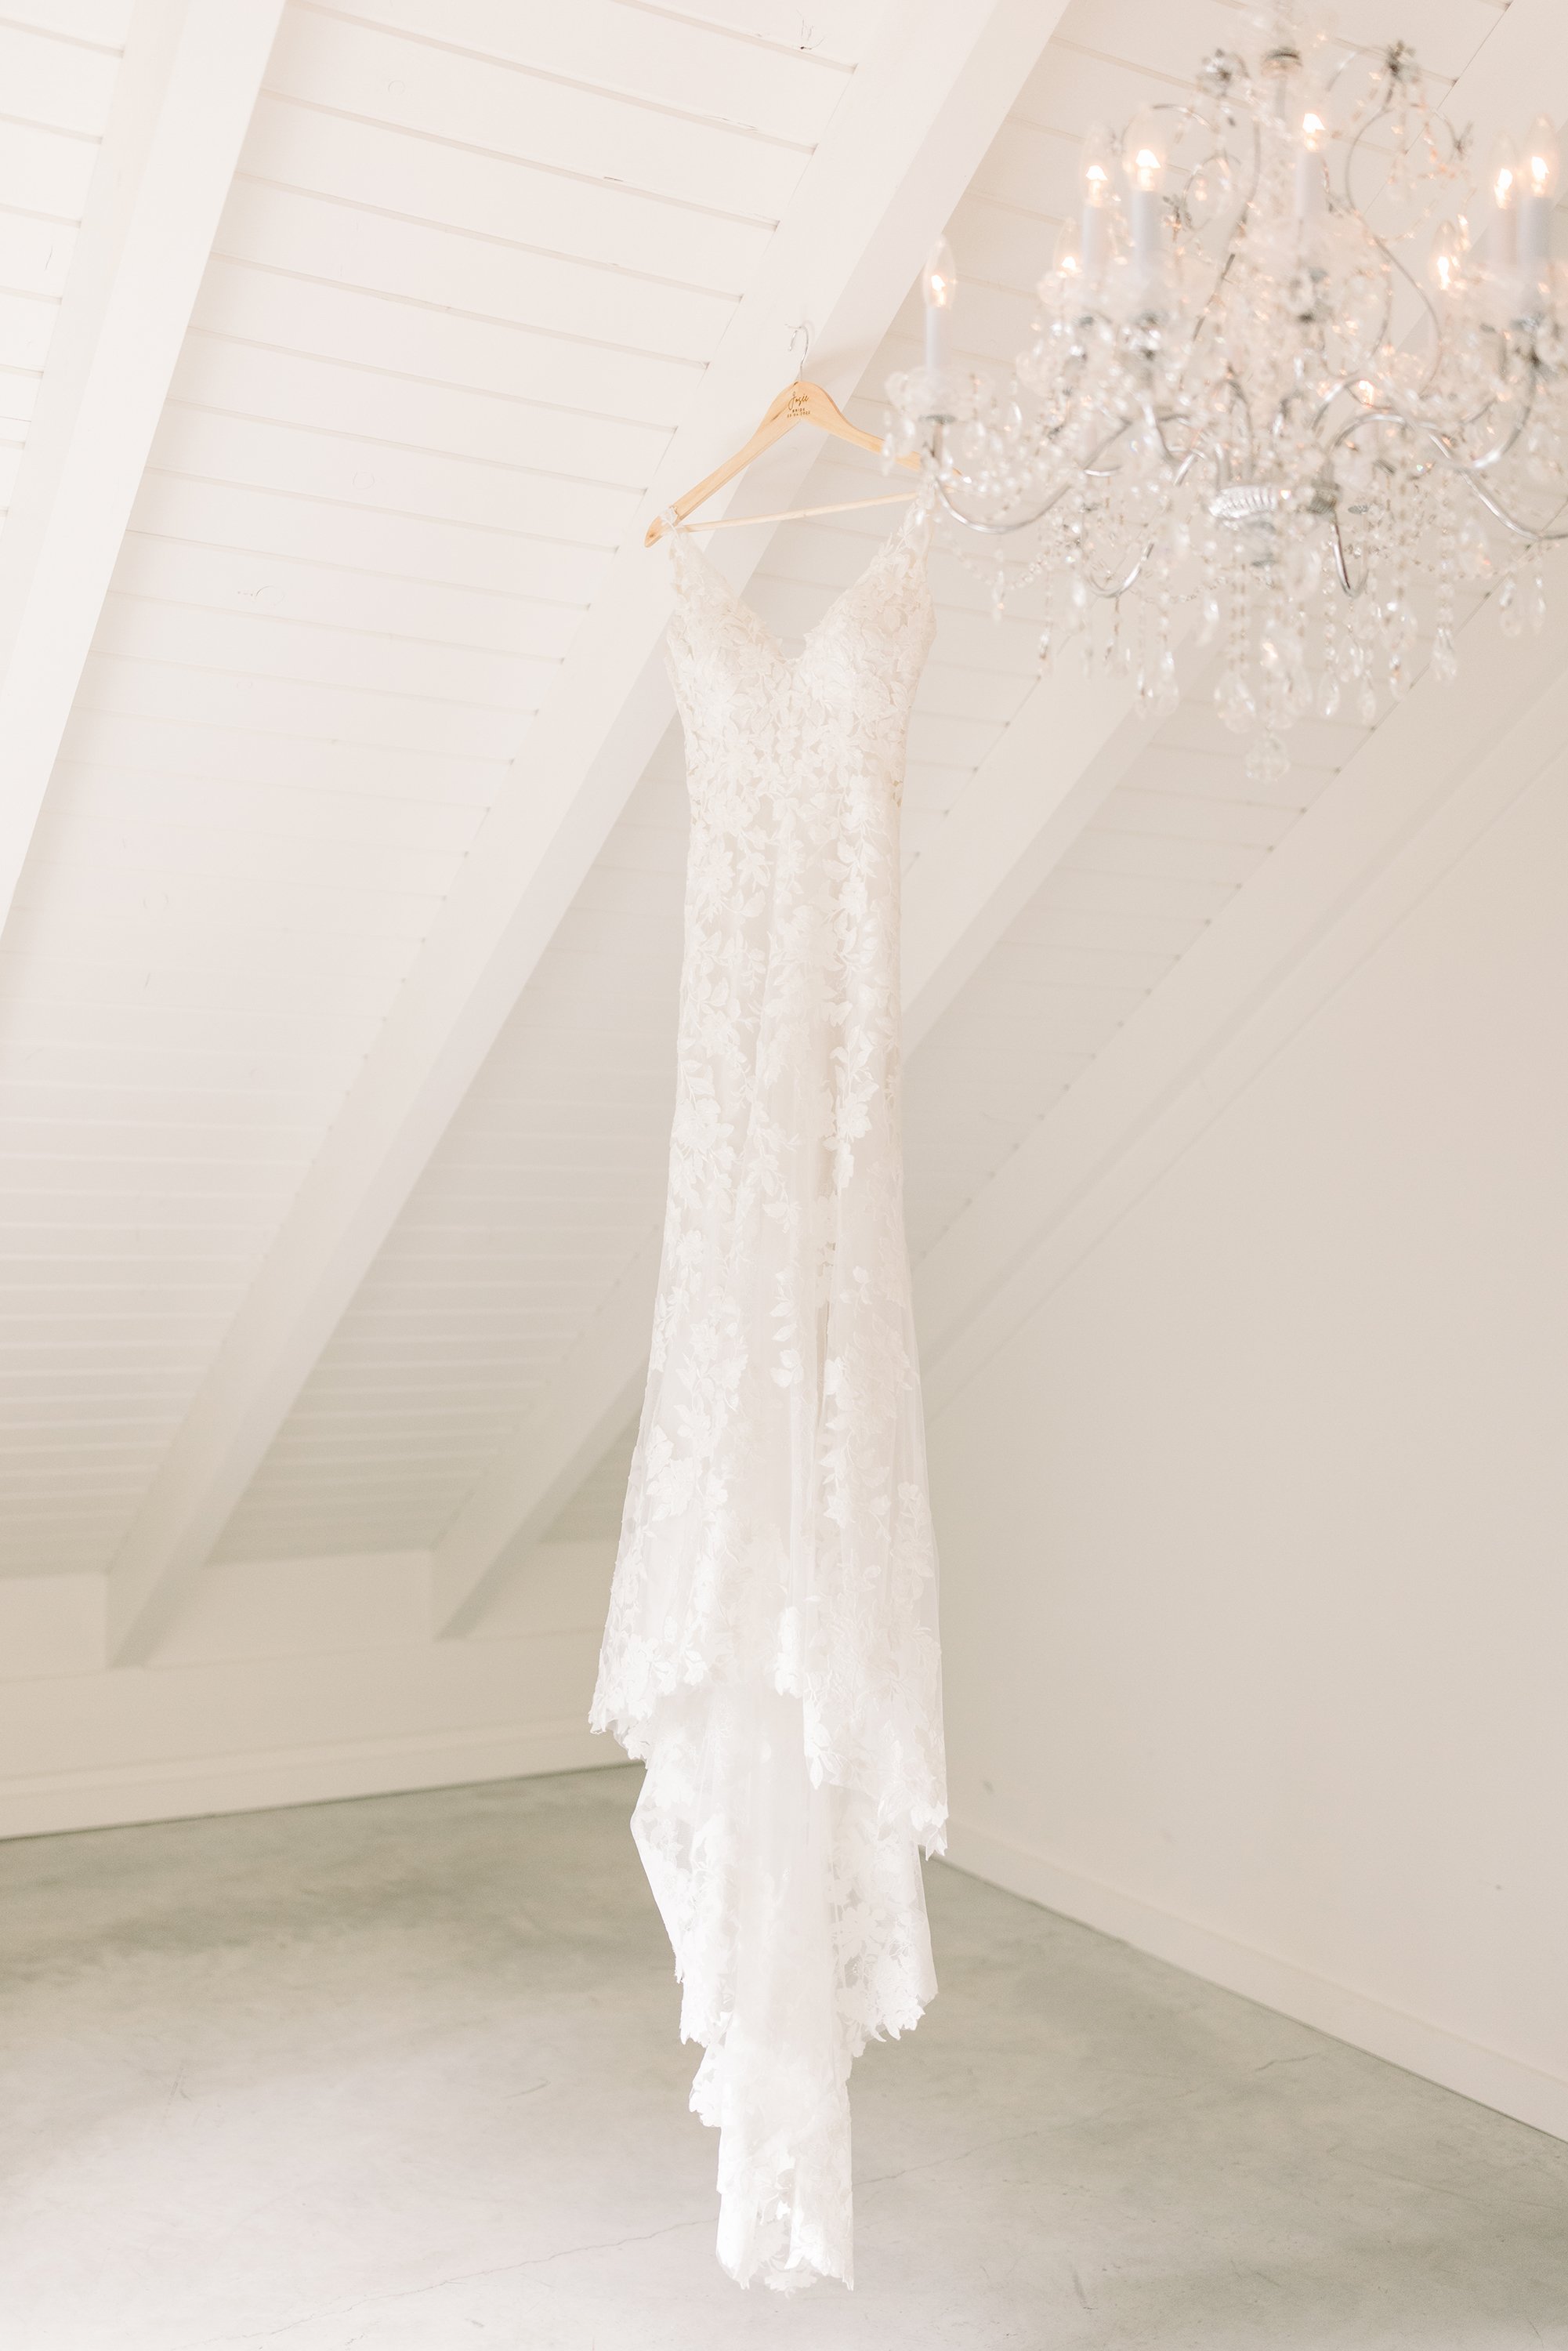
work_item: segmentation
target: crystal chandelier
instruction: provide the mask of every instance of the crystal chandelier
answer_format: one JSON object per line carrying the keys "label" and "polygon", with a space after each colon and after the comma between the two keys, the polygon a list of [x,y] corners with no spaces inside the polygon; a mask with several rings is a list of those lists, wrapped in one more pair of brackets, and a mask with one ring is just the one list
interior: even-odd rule
{"label": "crystal chandelier", "polygon": [[1040,660],[1074,638],[1090,664],[1099,637],[1153,715],[1176,705],[1176,639],[1194,606],[1198,641],[1223,646],[1215,705],[1226,727],[1251,737],[1246,768],[1260,781],[1285,772],[1284,733],[1310,715],[1376,719],[1379,684],[1396,698],[1412,684],[1423,632],[1415,596],[1430,608],[1432,674],[1451,679],[1458,583],[1501,579],[1496,606],[1510,634],[1544,619],[1540,566],[1568,491],[1568,275],[1549,257],[1558,161],[1552,124],[1538,119],[1519,148],[1501,140],[1475,183],[1467,139],[1429,105],[1412,50],[1349,51],[1278,5],[1255,57],[1218,51],[1202,66],[1191,98],[1144,110],[1121,139],[1095,128],[1082,149],[1079,216],[1065,225],[1040,288],[1037,329],[1007,382],[955,369],[947,347],[956,279],[946,244],[926,265],[925,365],[890,379],[889,459],[917,453],[936,502],[970,548],[988,540],[996,606],[1022,581],[1044,580],[1048,613]]}

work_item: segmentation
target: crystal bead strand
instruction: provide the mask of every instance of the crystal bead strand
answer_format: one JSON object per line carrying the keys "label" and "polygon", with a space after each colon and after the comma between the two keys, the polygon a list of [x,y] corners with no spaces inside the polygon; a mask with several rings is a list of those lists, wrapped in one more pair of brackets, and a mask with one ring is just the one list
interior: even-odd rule
{"label": "crystal bead strand", "polygon": [[1458,569],[1458,556],[1453,478],[1445,466],[1437,474],[1435,496],[1438,546],[1436,626],[1430,661],[1433,676],[1439,684],[1451,684],[1458,675],[1458,663],[1454,639],[1456,583]]}
{"label": "crystal bead strand", "polygon": [[1172,641],[1172,592],[1168,582],[1161,587],[1157,597],[1155,610],[1155,707],[1156,716],[1163,718],[1173,716],[1179,707],[1180,698],[1176,656]]}
{"label": "crystal bead strand", "polygon": [[1417,634],[1416,616],[1409,600],[1409,562],[1413,532],[1413,490],[1406,465],[1396,465],[1390,489],[1391,558],[1389,573],[1387,676],[1391,693],[1396,700],[1407,694],[1413,680],[1410,657]]}
{"label": "crystal bead strand", "polygon": [[1248,684],[1247,669],[1249,633],[1247,603],[1247,570],[1239,546],[1233,552],[1228,584],[1228,603],[1226,664],[1215,690],[1215,705],[1222,724],[1231,732],[1248,733],[1256,717],[1256,706]]}
{"label": "crystal bead strand", "polygon": [[1334,601],[1334,590],[1331,583],[1323,597],[1322,622],[1322,668],[1317,700],[1318,715],[1331,721],[1337,714],[1341,705],[1342,684],[1337,640],[1337,617]]}

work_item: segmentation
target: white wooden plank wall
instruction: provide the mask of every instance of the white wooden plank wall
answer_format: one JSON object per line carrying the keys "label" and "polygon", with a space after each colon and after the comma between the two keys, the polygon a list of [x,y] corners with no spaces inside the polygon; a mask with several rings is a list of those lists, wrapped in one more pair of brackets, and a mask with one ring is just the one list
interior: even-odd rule
{"label": "white wooden plank wall", "polygon": [[[632,0],[371,0],[342,11],[297,1],[284,23],[0,959],[1,1573],[101,1567],[169,1443],[466,853],[665,445],[836,104],[879,6],[824,10],[826,36],[802,47],[800,12],[765,0],[695,0],[674,14]],[[24,422],[110,94],[129,0],[30,0],[0,15],[5,137],[0,139],[0,386]],[[544,1299],[522,1355],[540,1366],[567,1321]],[[434,1311],[448,1324],[476,1301],[460,1288]],[[499,1426],[514,1389],[501,1383],[486,1426]]]}
{"label": "white wooden plank wall", "polygon": [[0,11],[0,530],[9,506],[112,98],[133,0],[17,0]]}

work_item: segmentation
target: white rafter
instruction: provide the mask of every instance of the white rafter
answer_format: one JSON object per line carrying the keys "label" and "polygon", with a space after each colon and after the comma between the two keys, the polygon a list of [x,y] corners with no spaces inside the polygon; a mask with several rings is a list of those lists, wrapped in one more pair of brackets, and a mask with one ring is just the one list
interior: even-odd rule
{"label": "white rafter", "polygon": [[254,107],[285,0],[139,0],[121,63],[113,104],[0,549],[0,925],[8,914]]}
{"label": "white rafter", "polygon": [[[904,884],[903,921],[904,1050],[912,1051],[1090,823],[1150,737],[1124,681],[1053,677],[1038,686],[960,796]],[[434,1604],[438,1629],[458,1635],[472,1626],[502,1573],[543,1534],[577,1482],[632,1415],[643,1376],[656,1252],[650,1248],[568,1360],[558,1392],[522,1428],[465,1506],[435,1554]],[[1014,1156],[918,1270],[923,1348],[942,1362],[932,1394],[966,1375],[975,1350],[988,1348],[1016,1305],[1009,1271],[1028,1254],[1033,1283],[1051,1280],[1041,1229],[1052,1222],[1053,1200],[1042,1172],[1062,1158],[1065,1132],[1074,1121],[1084,1132],[1069,1161],[1083,1182],[1094,1182],[1094,1143],[1082,1081],[1023,1152]],[[1454,118],[1488,140],[1540,91],[1560,116],[1568,109],[1568,16],[1551,0],[1515,0],[1449,95]],[[1123,1148],[1132,1145],[1142,1087],[1157,1084],[1157,1054],[1144,1041],[1161,1034],[1176,993],[1168,979],[1103,1059],[1127,1122]],[[1353,769],[1384,766],[1393,737],[1383,728]]]}
{"label": "white rafter", "polygon": [[[620,552],[464,873],[110,1568],[108,1600],[109,1655],[120,1663],[143,1657],[243,1492],[580,885],[667,723],[668,699],[658,653],[668,590],[661,569],[645,559],[638,530]],[[873,53],[858,68],[660,470],[645,515],[701,476],[744,437],[776,391],[797,321],[813,321],[812,373],[847,396],[1060,16],[1064,0],[906,0],[889,11]],[[784,444],[770,486],[789,490],[816,454],[805,434]]]}

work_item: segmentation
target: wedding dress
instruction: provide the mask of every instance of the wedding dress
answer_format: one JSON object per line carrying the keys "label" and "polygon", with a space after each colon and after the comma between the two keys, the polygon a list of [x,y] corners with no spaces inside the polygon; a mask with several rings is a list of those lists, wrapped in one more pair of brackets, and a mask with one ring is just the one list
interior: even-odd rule
{"label": "wedding dress", "polygon": [[648,1764],[632,1830],[676,1956],[684,2038],[705,2045],[690,2103],[719,2133],[719,2260],[735,2279],[791,2291],[822,2274],[852,2282],[849,2070],[868,2039],[913,2027],[935,1990],[918,1850],[942,1851],[946,1814],[936,1575],[904,1217],[899,1110],[898,808],[909,707],[935,626],[925,569],[929,517],[915,509],[790,660],[687,537],[670,532],[675,598],[667,651],[686,742],[691,820],[675,1118],[652,1358],[591,1718]]}

